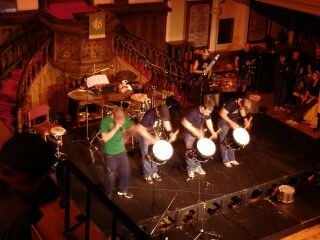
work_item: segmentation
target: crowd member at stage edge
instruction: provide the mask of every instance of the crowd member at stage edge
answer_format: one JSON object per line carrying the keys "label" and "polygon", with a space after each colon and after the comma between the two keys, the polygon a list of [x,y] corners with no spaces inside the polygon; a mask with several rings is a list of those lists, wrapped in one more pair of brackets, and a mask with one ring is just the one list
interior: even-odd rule
{"label": "crowd member at stage edge", "polygon": [[243,50],[239,51],[235,58],[235,67],[236,71],[238,74],[238,79],[240,87],[240,91],[242,92],[246,92],[248,90],[253,86],[254,89],[255,87],[254,77],[255,73],[255,55],[251,50],[251,45],[248,43],[246,43]]}
{"label": "crowd member at stage edge", "polygon": [[230,99],[221,109],[219,113],[220,117],[218,121],[218,126],[221,131],[219,135],[219,139],[222,161],[226,167],[231,168],[233,163],[233,165],[239,165],[239,161],[236,161],[235,154],[233,149],[226,146],[223,142],[230,129],[231,130],[240,127],[241,121],[245,122],[243,128],[247,129],[251,128],[251,123],[252,121],[248,118],[247,114],[251,112],[251,101],[246,98],[239,97],[235,99]]}
{"label": "crowd member at stage edge", "polygon": [[[118,195],[122,196],[129,199],[133,197],[133,194],[128,192],[129,174],[129,167],[128,156],[125,147],[124,131],[131,131],[133,135],[136,129],[134,123],[125,116],[124,111],[120,108],[116,108],[111,116],[104,117],[102,120],[100,125],[101,135],[103,142],[104,159],[105,181],[105,193],[110,199],[112,195],[113,186],[116,174],[118,174],[119,181],[118,182]],[[146,132],[138,131],[138,133],[148,138],[149,136]],[[155,140],[153,137],[148,140],[154,144]]]}
{"label": "crowd member at stage edge", "polygon": [[212,99],[208,97],[205,97],[201,105],[190,108],[182,119],[181,122],[185,130],[184,133],[185,149],[186,147],[185,158],[187,166],[187,170],[189,178],[194,178],[196,173],[201,175],[205,175],[206,173],[201,166],[200,162],[188,157],[188,151],[193,149],[195,143],[197,139],[200,139],[204,137],[203,125],[205,121],[207,127],[210,132],[213,139],[217,139],[217,134],[214,130],[213,123],[212,124],[211,114],[214,108],[214,103]]}
{"label": "crowd member at stage edge", "polygon": [[287,87],[289,75],[289,66],[287,61],[286,60],[286,56],[284,52],[282,52],[279,57],[279,60],[275,63],[274,76],[274,111],[278,111],[278,110],[282,111],[286,111],[286,108],[285,110],[284,105],[287,95]]}
{"label": "crowd member at stage edge", "polygon": [[[143,131],[153,134],[154,132],[156,139],[161,138],[161,136],[157,136],[157,134],[163,134],[162,130],[164,127],[165,133],[169,138],[170,143],[175,140],[175,135],[172,131],[172,126],[170,120],[170,113],[167,105],[164,104],[157,107],[149,109],[145,113],[142,119],[137,126],[138,130]],[[146,155],[147,156],[149,152],[149,146],[153,144],[150,140],[150,138],[153,142],[153,138],[150,136],[146,137],[141,135],[139,138],[139,142],[142,160],[143,172],[144,178],[148,184],[153,184],[153,180],[158,182],[162,180],[158,173],[158,166],[153,162],[147,159]],[[160,133],[157,132],[160,131]]]}
{"label": "crowd member at stage edge", "polygon": [[0,207],[1,211],[0,218],[0,239],[5,240],[29,240],[33,239],[32,234],[32,225],[39,221],[42,216],[39,206],[54,200],[58,197],[58,188],[48,175],[55,158],[55,151],[51,144],[43,140],[40,136],[29,133],[23,133],[11,137],[3,146],[0,153]]}
{"label": "crowd member at stage edge", "polygon": [[316,71],[320,71],[320,47],[317,47],[315,51],[315,55],[312,57],[311,58],[309,64],[307,66],[308,75],[311,76],[312,76],[312,72],[313,73]]}
{"label": "crowd member at stage edge", "polygon": [[316,104],[317,104],[319,100],[320,88],[320,80],[319,82],[320,73],[319,71],[315,71],[312,75],[312,81],[310,82],[306,92],[302,99],[302,104],[295,117],[294,120],[288,120],[287,123],[291,125],[295,125],[299,123],[303,118],[306,112],[310,109]]}

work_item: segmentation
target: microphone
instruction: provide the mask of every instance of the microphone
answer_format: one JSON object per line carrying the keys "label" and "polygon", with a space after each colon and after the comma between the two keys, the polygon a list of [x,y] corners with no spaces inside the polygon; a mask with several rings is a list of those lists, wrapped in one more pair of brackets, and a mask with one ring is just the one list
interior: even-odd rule
{"label": "microphone", "polygon": [[144,65],[145,70],[147,68],[149,64],[148,60],[147,59]]}
{"label": "microphone", "polygon": [[203,182],[203,183],[205,187],[212,186],[213,188],[213,184],[212,184],[208,182]]}

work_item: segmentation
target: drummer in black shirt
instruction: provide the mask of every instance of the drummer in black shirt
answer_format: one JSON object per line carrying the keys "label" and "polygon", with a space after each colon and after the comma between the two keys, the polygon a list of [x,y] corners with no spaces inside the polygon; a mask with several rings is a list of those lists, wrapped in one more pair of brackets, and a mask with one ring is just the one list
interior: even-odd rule
{"label": "drummer in black shirt", "polygon": [[[172,132],[172,126],[170,120],[170,113],[167,105],[164,104],[154,108],[152,108],[146,111],[142,119],[138,124],[138,128],[142,128],[150,133],[155,133],[156,138],[161,138],[166,136],[156,136],[159,135],[166,134],[170,138],[170,142],[175,140],[175,136]],[[156,163],[150,161],[145,157],[148,155],[149,147],[152,143],[146,138],[142,136],[139,137],[139,142],[142,159],[143,171],[144,177],[147,183],[153,184],[153,180],[158,181],[162,180],[158,173],[158,168]],[[162,132],[163,128],[166,132]]]}
{"label": "drummer in black shirt", "polygon": [[213,125],[211,118],[211,114],[214,108],[214,104],[213,100],[209,98],[205,98],[202,104],[198,106],[190,108],[181,122],[185,129],[184,136],[185,145],[186,149],[186,155],[185,159],[186,159],[188,175],[190,178],[194,178],[196,173],[201,175],[205,175],[206,173],[202,168],[200,162],[192,158],[188,157],[188,150],[191,150],[194,146],[196,139],[200,139],[204,137],[203,125],[205,121],[207,127],[211,134],[213,139],[217,139],[217,134],[214,130]]}
{"label": "drummer in black shirt", "polygon": [[236,99],[230,99],[221,109],[219,113],[220,117],[218,121],[218,127],[221,128],[221,132],[219,135],[220,149],[222,157],[222,161],[226,167],[232,167],[232,165],[239,165],[239,162],[235,158],[235,154],[233,149],[224,145],[224,140],[230,129],[234,129],[240,127],[240,123],[243,118],[244,122],[244,128],[251,128],[251,120],[248,119],[247,116],[251,109],[251,101],[245,98],[240,97]]}

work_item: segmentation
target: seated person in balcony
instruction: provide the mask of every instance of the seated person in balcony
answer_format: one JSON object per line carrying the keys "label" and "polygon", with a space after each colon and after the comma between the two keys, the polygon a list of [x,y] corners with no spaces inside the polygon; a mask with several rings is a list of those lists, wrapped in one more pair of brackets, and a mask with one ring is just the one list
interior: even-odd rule
{"label": "seated person in balcony", "polygon": [[307,90],[303,98],[302,99],[302,104],[295,117],[294,120],[288,120],[287,123],[291,125],[295,125],[303,119],[305,113],[310,109],[316,104],[318,103],[320,84],[319,79],[320,75],[319,71],[315,71],[312,75],[312,81],[307,88]]}
{"label": "seated person in balcony", "polygon": [[12,136],[3,146],[0,153],[0,207],[1,211],[0,218],[0,239],[15,239],[32,240],[32,229],[31,225],[41,220],[42,214],[38,208],[41,205],[51,201],[58,197],[58,189],[54,182],[47,176],[55,158],[55,152],[53,147],[39,136],[34,134],[26,133]]}
{"label": "seated person in balcony", "polygon": [[[103,118],[100,125],[101,134],[103,142],[104,159],[105,177],[105,193],[110,199],[112,194],[113,189],[113,185],[115,178],[116,174],[118,174],[119,181],[118,182],[118,195],[122,196],[129,199],[134,195],[128,192],[129,174],[129,165],[127,153],[125,147],[124,130],[131,131],[133,135],[136,129],[133,122],[126,117],[123,110],[120,108],[116,108],[113,112],[112,116],[108,116]],[[138,129],[138,133],[147,138],[149,137],[150,142],[155,143],[156,140],[149,135],[142,129]]]}
{"label": "seated person in balcony", "polygon": [[312,72],[313,73],[316,71],[320,71],[320,47],[318,47],[315,49],[315,53],[314,56],[312,56],[307,66],[308,75],[311,76],[312,76]]}

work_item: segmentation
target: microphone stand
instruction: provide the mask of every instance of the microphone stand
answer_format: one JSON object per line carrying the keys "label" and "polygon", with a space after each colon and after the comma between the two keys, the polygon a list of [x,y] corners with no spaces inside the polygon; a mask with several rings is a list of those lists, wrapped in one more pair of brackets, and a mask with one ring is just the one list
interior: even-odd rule
{"label": "microphone stand", "polygon": [[[205,234],[210,235],[212,240],[215,240],[221,238],[222,236],[216,233],[213,232],[215,231],[205,231],[204,229],[206,204],[208,191],[208,187],[210,186],[214,187],[213,186],[211,183],[207,182],[202,182],[204,184],[205,192],[205,198],[203,202],[202,200],[202,211],[201,228],[198,230],[200,231],[199,234],[192,240],[197,240],[203,234]],[[201,203],[201,183],[200,177],[198,177],[199,181],[199,186],[198,192],[199,196],[198,202]]]}
{"label": "microphone stand", "polygon": [[159,219],[155,226],[152,230],[150,234],[150,236],[152,236],[156,228],[157,228],[164,216],[167,212],[171,205],[175,199],[177,195],[177,192],[165,210]]}
{"label": "microphone stand", "polygon": [[[96,71],[95,70],[95,66],[94,64],[92,73],[89,73],[85,74],[83,78],[85,82],[86,100],[86,113],[85,111],[86,119],[86,138],[82,140],[74,140],[73,142],[85,141],[89,141],[90,140],[89,135],[89,121],[88,104],[89,103],[88,98],[88,92],[89,90],[87,82],[88,77],[92,76],[100,72],[109,70],[111,68],[109,67],[103,68]],[[90,145],[91,145],[93,141],[92,142],[91,140]],[[113,69],[113,66],[112,67]]]}

